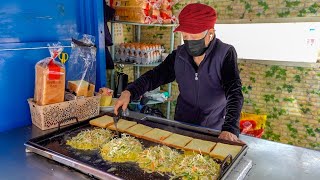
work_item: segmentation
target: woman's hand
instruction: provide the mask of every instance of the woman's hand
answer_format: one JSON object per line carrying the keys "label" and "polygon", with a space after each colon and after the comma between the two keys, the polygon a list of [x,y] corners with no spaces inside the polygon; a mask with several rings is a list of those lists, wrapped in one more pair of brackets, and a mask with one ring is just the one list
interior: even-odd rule
{"label": "woman's hand", "polygon": [[118,114],[118,110],[121,106],[124,112],[127,108],[130,101],[130,99],[131,93],[127,90],[126,90],[122,92],[121,95],[115,103],[114,110],[114,112],[117,116]]}
{"label": "woman's hand", "polygon": [[244,142],[240,140],[237,136],[227,131],[222,131],[219,136],[218,138],[231,141],[240,143],[245,144]]}

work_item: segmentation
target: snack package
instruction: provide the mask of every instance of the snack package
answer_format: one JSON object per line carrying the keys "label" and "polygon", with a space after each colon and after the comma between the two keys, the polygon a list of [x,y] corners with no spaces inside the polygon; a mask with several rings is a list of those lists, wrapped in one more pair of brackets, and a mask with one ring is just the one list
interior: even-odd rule
{"label": "snack package", "polygon": [[71,55],[67,65],[67,90],[72,93],[78,96],[90,97],[94,95],[95,90],[96,74],[96,48],[94,44],[94,37],[89,35],[84,34],[82,38],[78,40],[72,38],[72,45]]}
{"label": "snack package", "polygon": [[171,10],[161,10],[160,12],[160,16],[164,24],[167,24],[172,22],[175,23],[176,21],[175,15],[174,17]]}
{"label": "snack package", "polygon": [[162,0],[161,7],[162,10],[171,10],[173,5],[177,3],[177,1],[173,0]]}
{"label": "snack package", "polygon": [[101,94],[100,105],[101,106],[110,106],[112,104],[113,90],[112,90],[108,88],[102,87],[104,88],[100,88],[99,90],[99,94]]}
{"label": "snack package", "polygon": [[65,79],[65,66],[61,63],[55,60],[59,56],[63,50],[63,48],[60,43],[57,44],[49,45],[49,49],[51,57],[46,58],[38,62],[35,66],[35,83],[34,100],[39,106],[45,105],[62,102],[64,101]]}
{"label": "snack package", "polygon": [[267,115],[263,115],[251,114],[242,112],[241,114],[240,121],[240,128],[241,134],[244,134],[260,138],[262,135],[264,131],[267,118]]}
{"label": "snack package", "polygon": [[174,23],[176,22],[176,18],[172,14],[172,6],[178,2],[180,0],[131,0],[127,1],[121,0],[115,0],[113,3],[113,7],[114,7],[116,11],[115,16],[115,20],[135,22],[149,24],[163,24]]}

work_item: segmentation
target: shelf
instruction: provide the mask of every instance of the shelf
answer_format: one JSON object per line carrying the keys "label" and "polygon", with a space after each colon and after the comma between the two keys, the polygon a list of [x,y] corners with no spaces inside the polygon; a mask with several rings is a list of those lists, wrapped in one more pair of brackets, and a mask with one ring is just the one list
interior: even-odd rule
{"label": "shelf", "polygon": [[[154,100],[149,100],[147,104],[148,105],[153,105],[158,104],[167,103],[167,101],[163,102],[158,101]],[[132,102],[129,104],[132,104],[137,105],[141,103],[139,102]]]}
{"label": "shelf", "polygon": [[140,64],[132,63],[114,62],[116,64],[120,64],[132,66],[139,67],[153,67],[157,66],[161,64],[161,62],[154,63],[150,64]]}
{"label": "shelf", "polygon": [[174,27],[178,25],[176,24],[146,24],[133,22],[121,21],[111,21],[111,23],[118,23],[131,25],[144,26],[153,26],[168,27]]}
{"label": "shelf", "polygon": [[[170,54],[173,50],[174,46],[174,31],[175,27],[179,24],[146,24],[133,22],[121,21],[110,21],[111,23],[111,33],[112,39],[116,38],[114,36],[115,28],[114,24],[118,23],[122,24],[133,25],[135,29],[135,40],[136,42],[140,42],[141,38],[141,28],[142,26],[149,27],[153,26],[160,27],[169,27],[170,29]],[[158,66],[161,62],[150,64],[140,64],[130,63],[113,62],[116,64],[121,64],[126,65],[133,66],[135,70],[135,79],[136,79],[141,76],[140,75],[140,67],[153,67]],[[154,104],[167,103],[167,110],[166,115],[168,119],[170,116],[170,110],[171,104],[170,100],[163,102],[155,101],[151,100],[146,104]],[[114,44],[111,48],[111,56],[114,61],[115,58],[115,46]],[[114,89],[114,69],[111,74],[111,88]],[[171,94],[171,90],[172,86],[171,83],[168,83],[168,93]],[[134,102],[130,104],[139,104],[139,102]]]}

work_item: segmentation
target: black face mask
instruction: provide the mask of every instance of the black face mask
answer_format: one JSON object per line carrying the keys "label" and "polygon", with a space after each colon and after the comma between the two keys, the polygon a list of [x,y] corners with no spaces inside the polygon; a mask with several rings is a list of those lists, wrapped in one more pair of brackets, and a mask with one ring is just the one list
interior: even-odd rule
{"label": "black face mask", "polygon": [[207,49],[207,47],[205,45],[205,38],[207,34],[201,39],[197,40],[184,40],[184,44],[185,43],[188,54],[194,57],[196,56],[200,56],[204,54]]}

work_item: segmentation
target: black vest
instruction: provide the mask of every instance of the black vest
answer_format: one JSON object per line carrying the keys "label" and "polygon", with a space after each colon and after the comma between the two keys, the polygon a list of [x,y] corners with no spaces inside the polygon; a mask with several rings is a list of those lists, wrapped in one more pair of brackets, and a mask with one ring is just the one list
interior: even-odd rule
{"label": "black vest", "polygon": [[193,61],[191,56],[188,54],[184,45],[178,47],[175,62],[175,72],[176,80],[178,84],[180,93],[178,97],[175,113],[175,119],[181,121],[214,129],[221,130],[224,120],[226,104],[226,98],[221,79],[221,71],[224,59],[231,45],[226,44],[216,38],[210,43],[203,61],[201,62],[197,71],[195,69],[191,63]]}

